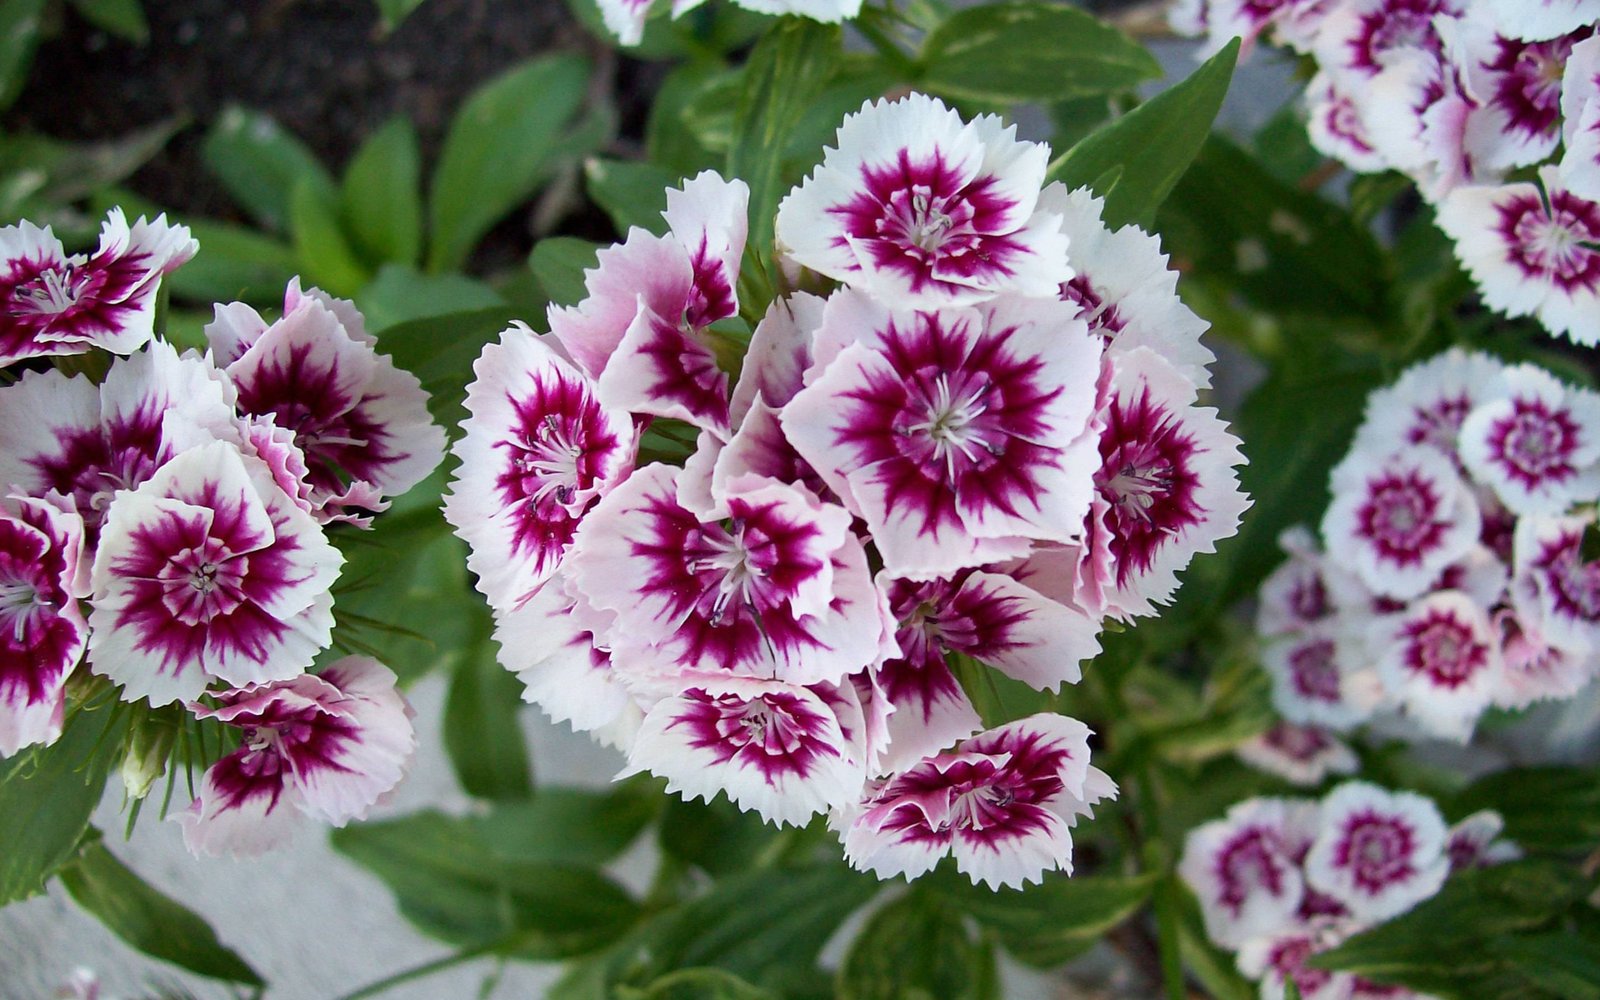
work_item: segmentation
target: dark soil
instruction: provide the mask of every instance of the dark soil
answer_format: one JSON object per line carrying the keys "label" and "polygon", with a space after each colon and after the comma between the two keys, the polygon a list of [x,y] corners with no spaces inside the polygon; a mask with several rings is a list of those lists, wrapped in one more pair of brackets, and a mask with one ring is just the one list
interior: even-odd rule
{"label": "dark soil", "polygon": [[[372,0],[144,0],[152,37],[141,47],[96,30],[63,5],[58,35],[41,45],[26,89],[6,116],[5,127],[76,139],[106,138],[177,116],[194,123],[133,178],[134,189],[178,213],[230,218],[237,211],[200,162],[199,149],[206,126],[230,103],[268,112],[337,172],[367,135],[396,113],[405,113],[418,128],[426,157],[435,151],[455,110],[472,90],[504,70],[539,53],[557,49],[602,51],[557,0],[427,0],[395,32],[384,34]],[[624,127],[638,123],[641,100],[626,93],[642,67],[623,59],[611,63],[621,75]]]}

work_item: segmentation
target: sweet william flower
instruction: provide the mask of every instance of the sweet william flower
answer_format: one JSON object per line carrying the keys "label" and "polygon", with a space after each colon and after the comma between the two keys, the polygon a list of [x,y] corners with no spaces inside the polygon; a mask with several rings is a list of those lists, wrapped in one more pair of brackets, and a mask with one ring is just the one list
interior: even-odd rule
{"label": "sweet william flower", "polygon": [[1410,792],[1391,793],[1368,783],[1352,782],[1339,786],[1323,800],[1318,833],[1305,859],[1307,883],[1343,903],[1358,920],[1381,921],[1399,914],[1437,892],[1449,870],[1449,858],[1445,853],[1446,829],[1437,809],[1430,800]]}
{"label": "sweet william flower", "polygon": [[1591,201],[1600,201],[1600,35],[1573,46],[1564,70],[1561,91],[1562,134],[1566,150],[1559,166],[1562,181],[1573,194]]}
{"label": "sweet william flower", "polygon": [[499,343],[488,345],[474,365],[475,379],[468,387],[463,435],[453,449],[461,464],[444,502],[444,515],[469,546],[468,563],[492,608],[509,609],[530,597],[557,571],[588,509],[632,471],[636,447],[635,425],[627,412],[600,404],[593,380],[564,357],[558,344],[517,323],[501,333]]}
{"label": "sweet william flower", "polygon": [[351,656],[335,662],[318,674],[218,693],[215,706],[191,705],[198,718],[212,718],[241,730],[240,746],[207,769],[190,809],[175,818],[182,824],[185,845],[196,855],[253,856],[280,845],[290,836],[301,814],[338,827],[366,815],[370,807],[400,782],[416,747],[411,708],[395,688],[395,674],[369,657]]}
{"label": "sweet william flower", "polygon": [[1545,40],[1568,34],[1600,21],[1600,0],[1482,0],[1495,21],[1499,32],[1509,38],[1531,41]]}
{"label": "sweet william flower", "polygon": [[1463,423],[1459,442],[1461,462],[1478,481],[1491,487],[1505,507],[1513,514],[1561,515],[1574,503],[1600,498],[1600,394],[1566,386],[1543,370],[1530,365],[1521,365],[1504,372],[1502,394],[1477,406]]}
{"label": "sweet william flower", "polygon": [[1044,145],[1019,140],[995,115],[980,116],[968,124],[936,98],[916,93],[899,100],[870,102],[844,120],[820,167],[780,203],[775,224],[779,247],[797,263],[864,291],[891,306],[923,309],[975,303],[1002,293],[1049,295],[1072,275],[1059,216],[1037,208],[1049,153]]}
{"label": "sweet william flower", "polygon": [[264,465],[244,458],[226,442],[212,442],[171,459],[137,490],[121,491],[109,508],[92,569],[89,658],[94,671],[122,685],[126,700],[148,698],[153,706],[198,697],[214,677],[236,685],[291,678],[308,668],[317,652],[329,645],[333,621],[330,588],[343,561],[314,520],[275,485]]}
{"label": "sweet william flower", "polygon": [[1200,825],[1188,834],[1178,871],[1197,896],[1209,936],[1224,947],[1235,948],[1255,937],[1272,932],[1293,921],[1302,903],[1305,889],[1296,849],[1303,838],[1300,828],[1306,826],[1304,812],[1309,806],[1299,800],[1258,798],[1235,804],[1224,818]]}
{"label": "sweet william flower", "polygon": [[1042,881],[1044,871],[1072,869],[1071,827],[1099,801],[1116,796],[1116,785],[1089,762],[1088,729],[1080,721],[1041,713],[974,736],[949,752],[928,758],[870,788],[862,802],[839,817],[846,857],[854,867],[888,878],[900,874],[912,879],[931,870],[946,854],[954,856],[958,871],[995,889]]}
{"label": "sweet william flower", "polygon": [[1378,668],[1390,695],[1428,734],[1466,742],[1480,714],[1489,706],[1504,666],[1498,639],[1481,604],[1459,591],[1437,590],[1412,603],[1405,612],[1374,627],[1382,633]]}
{"label": "sweet william flower", "polygon": [[371,518],[352,512],[357,507],[376,512],[387,507],[387,498],[400,495],[427,476],[441,462],[446,438],[427,412],[427,396],[416,377],[377,352],[353,306],[313,289],[302,293],[296,280],[287,288],[283,318],[268,326],[246,306],[218,307],[216,318],[206,331],[213,353],[236,388],[239,411],[248,415],[273,415],[277,427],[291,431],[306,465],[310,501],[320,520],[348,520],[365,526]]}
{"label": "sweet william flower", "polygon": [[[842,501],[864,520],[889,572],[906,578],[934,577],[1024,554],[1030,540],[1071,542],[1081,538],[1096,459],[1090,420],[1095,403],[1100,349],[1071,305],[1058,300],[1003,298],[974,307],[925,312],[890,311],[856,295],[831,306],[817,335],[820,373],[782,409],[781,424],[791,443]],[[830,360],[820,345],[830,339],[843,346]]]}
{"label": "sweet william flower", "polygon": [[1539,635],[1543,642],[1562,651],[1587,656],[1600,649],[1600,563],[1584,556],[1584,534],[1593,530],[1593,515],[1566,517],[1524,517],[1517,525],[1514,544],[1515,556],[1511,593],[1513,606],[1523,628]]}
{"label": "sweet william flower", "polygon": [[1236,751],[1240,759],[1259,770],[1276,775],[1295,785],[1309,787],[1317,786],[1330,774],[1350,775],[1358,770],[1359,762],[1353,751],[1327,728],[1280,720],[1264,733],[1240,745]]}
{"label": "sweet william flower", "polygon": [[1343,935],[1338,921],[1318,920],[1302,928],[1282,929],[1246,942],[1239,950],[1237,962],[1240,971],[1252,979],[1260,979],[1260,1000],[1286,1000],[1288,982],[1293,980],[1302,1000],[1351,1000],[1355,977],[1348,973],[1313,968],[1305,963],[1308,958],[1333,946]]}
{"label": "sweet william flower", "polygon": [[156,295],[161,277],[191,258],[199,247],[185,227],[169,224],[163,214],[151,222],[141,217],[130,226],[120,208],[112,209],[102,227],[98,249],[91,255],[68,255],[49,227],[41,229],[26,221],[0,230],[0,367],[31,357],[82,353],[97,347],[126,356],[146,344],[153,335]]}
{"label": "sweet william flower", "polygon": [[84,533],[81,519],[59,493],[41,499],[13,496],[0,503],[0,757],[14,754],[24,746],[53,743],[62,731],[65,683],[82,655],[89,629],[76,600],[85,595],[79,566]]}

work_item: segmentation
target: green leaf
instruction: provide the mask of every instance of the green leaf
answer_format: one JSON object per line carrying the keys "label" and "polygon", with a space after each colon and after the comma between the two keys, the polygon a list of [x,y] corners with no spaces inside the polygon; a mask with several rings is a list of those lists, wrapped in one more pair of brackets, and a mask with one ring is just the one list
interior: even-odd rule
{"label": "green leaf", "polygon": [[619,234],[626,235],[630,227],[637,226],[659,235],[666,231],[666,224],[661,214],[666,206],[666,189],[680,185],[682,179],[672,171],[648,162],[627,161],[604,158],[592,158],[585,162],[585,178],[589,195],[610,217]]}
{"label": "green leaf", "polygon": [[401,22],[422,4],[425,0],[375,0],[381,16],[383,29],[387,31],[392,31],[399,26]]}
{"label": "green leaf", "polygon": [[1167,249],[1188,262],[1193,273],[1219,279],[1226,287],[1240,291],[1255,305],[1278,316],[1300,313],[1359,318],[1371,326],[1384,319],[1389,282],[1384,256],[1369,229],[1356,223],[1345,210],[1272,176],[1264,164],[1223,137],[1211,137],[1162,210],[1161,227]]}
{"label": "green leaf", "polygon": [[304,182],[320,204],[337,204],[337,190],[332,177],[298,139],[281,128],[270,116],[231,105],[225,109],[203,141],[201,152],[205,163],[235,201],[267,229],[286,234],[290,223],[292,201],[296,188]]}
{"label": "green leaf", "polygon": [[943,1000],[977,1000],[983,984],[993,977],[994,951],[971,940],[959,910],[946,906],[932,893],[914,891],[874,912],[855,939],[838,972],[836,996],[843,1000],[910,1000],[921,997]]}
{"label": "green leaf", "polygon": [[992,891],[974,886],[964,877],[943,869],[935,873],[928,886],[949,899],[950,904],[996,934],[1005,949],[1022,962],[1042,968],[1052,967],[1082,953],[1106,933],[1138,911],[1151,894],[1157,880],[1156,875],[1053,877],[1025,889]]}
{"label": "green leaf", "polygon": [[40,33],[40,22],[45,0],[3,0],[0,4],[0,110],[9,107],[21,92],[32,64]]}
{"label": "green leaf", "polygon": [[697,866],[714,875],[730,874],[753,866],[777,834],[754,813],[742,811],[721,795],[710,802],[670,796],[664,805],[659,833],[662,849],[672,856]]}
{"label": "green leaf", "polygon": [[141,46],[149,40],[149,26],[143,10],[142,0],[72,0],[73,5],[85,19],[102,29]]}
{"label": "green leaf", "polygon": [[526,861],[599,865],[622,853],[660,811],[664,799],[657,780],[636,778],[613,786],[606,792],[544,787],[528,802],[499,802],[487,813],[473,818],[476,834],[500,856]]}
{"label": "green leaf", "polygon": [[365,317],[369,331],[380,333],[399,324],[471,312],[504,309],[508,304],[495,289],[480,281],[461,274],[425,274],[405,265],[384,263],[375,277],[353,298]]}
{"label": "green leaf", "polygon": [[110,710],[79,710],[68,717],[62,736],[51,746],[24,751],[0,762],[0,845],[0,906],[42,892],[45,880],[71,857],[88,827],[90,815],[100,800],[109,770],[118,760],[121,741],[119,733],[108,733]]}
{"label": "green leaf", "polygon": [[584,282],[584,272],[597,266],[596,254],[601,247],[593,242],[571,237],[554,237],[537,242],[530,256],[530,266],[551,304],[569,306],[579,303],[587,294]]}
{"label": "green leaf", "polygon": [[516,955],[532,959],[551,959],[580,954],[602,946],[626,932],[639,917],[638,907],[623,889],[591,867],[508,858],[497,851],[472,820],[425,811],[399,819],[333,830],[332,846],[385,882],[395,894],[401,913],[421,931],[447,943],[473,947],[516,937]]}
{"label": "green leaf", "polygon": [[1121,31],[1080,10],[1058,4],[1024,1],[988,4],[958,11],[926,36],[919,61],[927,69],[917,82],[919,88],[954,98],[1006,105],[1034,101],[1051,101],[1124,90],[1162,74],[1160,63],[1143,47]]}
{"label": "green leaf", "polygon": [[208,220],[187,220],[191,233],[200,244],[202,250],[187,263],[163,280],[174,296],[204,303],[239,300],[281,303],[286,284],[298,271],[298,257],[290,246],[242,227]]}
{"label": "green leaf", "polygon": [[[70,143],[39,135],[15,134],[0,138],[0,174],[8,175],[26,172],[36,176],[36,182],[27,193],[27,198],[50,205],[59,205],[82,200],[124,180],[160,152],[184,124],[180,119],[169,119],[110,139],[81,143]],[[126,206],[130,219],[141,211],[130,204]]]}
{"label": "green leaf", "polygon": [[[473,366],[488,343],[494,342],[516,317],[512,310],[502,307],[491,307],[411,320],[382,328],[377,335],[379,350],[390,355],[397,365],[417,376],[430,396],[429,407],[435,418],[455,433],[466,414],[463,404],[468,383],[474,379]],[[442,528],[442,520],[435,521]]]}
{"label": "green leaf", "polygon": [[600,138],[591,134],[580,139],[575,131],[588,87],[589,63],[579,55],[563,54],[538,58],[496,77],[471,95],[451,123],[430,188],[431,245],[428,256],[428,271],[459,270],[482,235],[513,208],[529,199],[561,160],[589,152],[583,146]]}
{"label": "green leaf", "polygon": [[1492,944],[1495,953],[1512,964],[1518,972],[1546,991],[1565,1000],[1600,1000],[1600,951],[1592,940],[1586,941],[1569,932],[1552,932],[1536,935],[1522,935],[1496,939]]}
{"label": "green leaf", "polygon": [[532,770],[520,721],[522,683],[496,661],[493,644],[486,633],[456,663],[445,706],[443,722],[443,742],[461,787],[473,796],[499,801],[525,800],[533,796]]}
{"label": "green leaf", "polygon": [[415,130],[407,118],[397,115],[366,139],[349,164],[342,182],[341,215],[359,251],[374,265],[390,262],[414,266],[419,261],[422,247],[422,208],[420,192],[420,151]]}
{"label": "green leaf", "polygon": [[782,155],[791,134],[826,84],[838,60],[842,39],[840,27],[790,16],[776,23],[750,54],[737,107],[732,142],[727,161],[727,175],[744,179],[750,188],[750,227],[748,244],[762,260],[771,251],[773,217],[783,190]]}
{"label": "green leaf", "polygon": [[1046,179],[1065,183],[1069,189],[1092,184],[1118,166],[1123,170],[1112,192],[1097,192],[1107,196],[1103,219],[1113,229],[1132,222],[1151,230],[1156,212],[1201,149],[1228,89],[1240,47],[1237,38],[1208,60],[1189,77],[1078,142],[1050,166]]}
{"label": "green leaf", "polygon": [[122,940],[141,952],[211,978],[254,986],[265,985],[259,974],[236,953],[222,944],[207,920],[151,886],[107,851],[98,840],[85,847],[59,874],[63,884],[74,900]]}
{"label": "green leaf", "polygon": [[673,170],[683,176],[692,176],[703,169],[724,167],[726,145],[717,150],[707,148],[687,125],[685,117],[700,93],[723,79],[736,78],[742,75],[715,59],[700,59],[674,68],[657,87],[645,127],[645,144],[649,161]]}
{"label": "green leaf", "polygon": [[306,280],[334,295],[352,297],[370,279],[370,273],[351,246],[340,224],[338,202],[309,178],[302,178],[292,191],[290,207],[290,230],[293,245]]}
{"label": "green leaf", "polygon": [[629,999],[646,1000],[780,1000],[778,995],[754,986],[739,977],[725,971],[713,968],[699,968],[675,971],[659,978],[636,992],[630,991],[627,995]]}
{"label": "green leaf", "polygon": [[1484,808],[1495,809],[1505,821],[1504,836],[1533,853],[1588,854],[1600,840],[1600,768],[1546,767],[1505,770],[1482,778],[1463,790],[1450,811],[1452,816],[1464,816]]}

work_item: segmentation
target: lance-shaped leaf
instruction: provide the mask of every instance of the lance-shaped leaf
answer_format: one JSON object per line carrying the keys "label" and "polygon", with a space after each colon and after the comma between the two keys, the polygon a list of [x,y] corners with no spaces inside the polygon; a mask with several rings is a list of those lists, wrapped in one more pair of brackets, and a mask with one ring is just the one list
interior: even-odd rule
{"label": "lance-shaped leaf", "polygon": [[398,115],[367,138],[348,166],[342,181],[341,202],[342,217],[357,245],[371,263],[394,262],[405,264],[417,264],[422,244],[422,207],[420,197],[420,153],[415,129],[407,119]]}
{"label": "lance-shaped leaf", "polygon": [[287,231],[291,216],[291,203],[296,186],[304,181],[311,191],[305,197],[331,202],[336,198],[335,182],[306,146],[267,115],[232,105],[224,111],[204,140],[202,154],[208,168],[222,183],[230,195],[263,226],[280,234]]}
{"label": "lance-shaped leaf", "polygon": [[946,870],[934,874],[928,884],[955,907],[995,933],[1006,950],[1021,961],[1037,967],[1051,967],[1082,953],[1101,937],[1138,911],[1149,897],[1157,880],[1154,874],[1131,876],[1081,876],[1070,878],[1051,878],[1020,890],[987,891]]}
{"label": "lance-shaped leaf", "polygon": [[1096,191],[1106,198],[1104,221],[1113,228],[1132,222],[1151,230],[1156,210],[1175,186],[1203,144],[1228,89],[1238,52],[1237,41],[1229,44],[1183,81],[1080,141],[1051,165],[1047,179],[1064,182],[1069,189],[1094,184],[1118,166],[1123,170],[1109,191]]}
{"label": "lance-shaped leaf", "polygon": [[215,932],[204,918],[150,885],[96,841],[90,844],[60,873],[61,881],[75,901],[116,935],[141,952],[204,976],[252,986],[264,986],[262,978],[245,960],[218,940]]}
{"label": "lance-shaped leaf", "polygon": [[997,974],[993,946],[986,941],[973,941],[960,912],[929,893],[914,893],[877,910],[858,934],[839,971],[836,995],[843,1000],[895,1000],[920,995],[950,1000],[970,1000],[991,995]]}

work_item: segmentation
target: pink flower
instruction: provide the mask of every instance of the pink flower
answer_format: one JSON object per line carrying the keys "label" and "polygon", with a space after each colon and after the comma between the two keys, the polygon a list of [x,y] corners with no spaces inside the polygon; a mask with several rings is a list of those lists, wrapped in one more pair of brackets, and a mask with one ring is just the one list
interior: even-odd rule
{"label": "pink flower", "polygon": [[1389,168],[1389,161],[1379,150],[1375,140],[1364,120],[1365,104],[1355,95],[1366,93],[1363,89],[1346,86],[1345,78],[1330,73],[1324,68],[1307,84],[1306,95],[1308,106],[1307,132],[1312,145],[1320,152],[1341,162],[1354,171],[1361,173],[1377,173]]}
{"label": "pink flower", "polygon": [[1339,635],[1336,628],[1326,624],[1278,637],[1267,644],[1262,653],[1262,663],[1273,679],[1273,706],[1286,718],[1297,723],[1325,726],[1340,731],[1347,730],[1365,720],[1372,712],[1360,669],[1361,659],[1359,643]]}
{"label": "pink flower", "polygon": [[1509,841],[1497,839],[1504,828],[1504,821],[1498,812],[1485,809],[1467,816],[1449,828],[1446,850],[1452,872],[1464,869],[1486,867],[1522,857],[1522,851],[1517,845]]}
{"label": "pink flower", "polygon": [[632,471],[636,447],[634,423],[626,412],[599,403],[593,381],[562,356],[559,345],[518,324],[502,332],[499,343],[487,345],[474,366],[475,379],[467,388],[465,432],[452,450],[461,463],[444,504],[445,517],[469,546],[468,563],[491,606],[504,611],[526,600],[557,570],[588,509]]}
{"label": "pink flower", "polygon": [[0,481],[36,497],[54,489],[69,498],[85,522],[87,545],[92,549],[115,492],[137,488],[178,451],[174,437],[201,442],[232,433],[236,418],[229,384],[216,368],[192,353],[180,357],[170,345],[156,340],[143,352],[113,362],[103,382],[97,386],[84,376],[68,377],[54,370],[27,373],[16,384],[0,389]]}
{"label": "pink flower", "polygon": [[85,594],[80,566],[83,523],[66,499],[53,493],[42,499],[13,496],[0,503],[0,757],[14,754],[24,746],[53,743],[62,731],[66,682],[83,653],[89,630],[77,602]]}
{"label": "pink flower", "polygon": [[[1538,701],[1567,699],[1578,693],[1600,672],[1600,661],[1590,655],[1562,649],[1550,644],[1537,629],[1529,627],[1528,621],[1511,608],[1503,608],[1493,614],[1491,620],[1499,631],[1504,668],[1498,677],[1492,700],[1496,706],[1511,709],[1525,708]],[[1530,578],[1524,581],[1525,586],[1533,584]]]}
{"label": "pink flower", "polygon": [[638,471],[601,501],[582,524],[565,567],[571,583],[585,604],[615,614],[614,624],[599,642],[611,650],[616,667],[630,675],[659,674],[669,678],[685,670],[718,671],[803,684],[834,682],[880,661],[883,622],[877,610],[881,599],[867,572],[865,555],[844,509],[819,502],[799,488],[751,476],[735,484],[723,509],[703,515],[682,506],[675,496],[681,471],[657,464]]}
{"label": "pink flower", "polygon": [[1322,534],[1328,551],[1338,552],[1360,580],[1376,594],[1406,600],[1426,591],[1445,568],[1467,555],[1477,543],[1481,524],[1478,504],[1448,459],[1431,449],[1412,447],[1390,453],[1354,451],[1332,472],[1333,499],[1322,521]]}
{"label": "pink flower", "polygon": [[597,381],[597,396],[604,406],[684,420],[724,438],[729,434],[728,381],[704,335],[712,323],[737,314],[736,284],[747,232],[748,187],[740,180],[727,181],[708,170],[667,193],[669,235],[657,237],[635,227],[623,244],[600,251],[597,267],[585,273],[586,298],[575,307],[549,310],[550,329],[572,359]]}
{"label": "pink flower", "polygon": [[187,811],[175,818],[182,824],[185,844],[196,855],[254,856],[279,845],[290,835],[300,813],[337,827],[366,816],[369,809],[401,780],[416,746],[410,707],[396,690],[394,673],[373,659],[353,655],[337,661],[317,675],[305,674],[286,681],[229,690],[216,695],[217,706],[191,705],[199,718],[213,718],[242,730],[239,747],[207,769],[195,799]]}
{"label": "pink flower", "polygon": [[128,355],[149,341],[153,333],[156,295],[161,277],[192,257],[198,246],[185,227],[169,225],[164,214],[151,223],[140,217],[130,228],[120,207],[112,209],[103,225],[98,248],[92,256],[68,256],[48,226],[41,230],[27,221],[0,229],[0,304],[0,367],[31,357],[82,353],[95,348]]}
{"label": "pink flower", "polygon": [[1316,58],[1323,69],[1350,80],[1350,87],[1370,80],[1386,67],[1414,52],[1438,53],[1443,46],[1433,26],[1436,15],[1454,15],[1462,13],[1462,0],[1350,0],[1334,6],[1323,22],[1316,41]]}
{"label": "pink flower", "polygon": [[1561,514],[1574,503],[1600,498],[1600,394],[1569,387],[1533,365],[1520,365],[1504,373],[1504,394],[1477,406],[1462,425],[1459,448],[1462,462],[1478,481],[1492,487],[1503,504],[1514,514]]}
{"label": "pink flower", "polygon": [[1404,613],[1381,625],[1379,671],[1392,699],[1429,734],[1462,742],[1469,738],[1479,716],[1489,706],[1503,668],[1498,634],[1492,629],[1483,605],[1456,590],[1434,591],[1410,605]]}
{"label": "pink flower", "polygon": [[137,490],[119,492],[109,509],[93,565],[89,657],[94,671],[122,685],[127,701],[147,697],[154,706],[199,696],[213,677],[237,685],[292,678],[309,667],[314,656],[330,642],[333,619],[329,589],[343,561],[314,520],[272,482],[269,471],[222,441],[191,449],[168,462]]}
{"label": "pink flower", "polygon": [[1516,528],[1512,602],[1522,627],[1539,635],[1545,643],[1563,651],[1587,656],[1600,648],[1600,562],[1587,560],[1583,553],[1584,534],[1592,529],[1593,515],[1578,517],[1524,517]]}
{"label": "pink flower", "polygon": [[1278,538],[1279,546],[1291,556],[1265,579],[1258,591],[1257,633],[1268,638],[1291,633],[1325,622],[1338,613],[1325,574],[1332,569],[1331,562],[1320,551],[1313,535],[1302,525],[1285,530]]}
{"label": "pink flower", "polygon": [[1438,204],[1438,224],[1456,243],[1456,255],[1474,279],[1487,305],[1512,317],[1534,315],[1547,330],[1589,347],[1600,341],[1600,251],[1589,248],[1600,240],[1600,205],[1568,190],[1556,168],[1549,165],[1538,170],[1543,190],[1531,183],[1516,183],[1495,187],[1463,187]]}
{"label": "pink flower", "polygon": [[1310,803],[1292,799],[1254,798],[1234,805],[1223,819],[1203,824],[1189,832],[1177,871],[1198,898],[1209,937],[1225,948],[1236,948],[1253,937],[1273,932],[1294,921],[1304,894],[1299,851],[1308,826]]}
{"label": "pink flower", "polygon": [[1317,920],[1299,928],[1279,929],[1246,942],[1239,950],[1237,963],[1240,971],[1250,978],[1260,979],[1260,1000],[1285,1000],[1288,980],[1293,980],[1303,1000],[1351,1000],[1354,981],[1352,974],[1312,968],[1305,963],[1308,958],[1337,944],[1344,935],[1341,923],[1329,920]]}
{"label": "pink flower", "polygon": [[1318,726],[1279,721],[1264,733],[1239,746],[1236,752],[1241,759],[1254,768],[1277,776],[1297,786],[1312,787],[1320,784],[1331,774],[1350,775],[1358,770],[1359,762],[1354,753],[1328,729]]}
{"label": "pink flower", "polygon": [[1047,296],[1071,276],[1060,217],[1037,207],[1049,152],[1045,145],[1022,141],[994,115],[980,116],[968,124],[936,98],[915,93],[901,100],[870,102],[845,119],[821,166],[780,204],[775,229],[780,247],[797,263],[863,290],[892,307],[925,309],[976,303],[1004,292]]}
{"label": "pink flower", "polygon": [[888,878],[900,874],[912,879],[932,869],[945,854],[954,855],[958,870],[994,889],[1040,881],[1046,870],[1072,870],[1070,828],[1099,801],[1115,796],[1116,787],[1105,774],[1089,765],[1088,728],[1064,716],[1044,714],[1025,718],[975,736],[950,752],[928,758],[872,787],[860,805],[846,812],[840,820],[846,857],[854,867]]}
{"label": "pink flower", "polygon": [[646,714],[631,747],[625,775],[645,771],[667,778],[667,791],[709,800],[721,791],[744,810],[755,810],[769,823],[801,825],[820,812],[841,807],[858,797],[866,777],[865,731],[859,702],[853,685],[818,684],[803,686],[784,681],[698,674],[684,675],[682,691],[658,701]]}
{"label": "pink flower", "polygon": [[442,461],[445,438],[426,410],[427,396],[416,377],[377,352],[353,306],[313,289],[302,293],[296,280],[287,288],[284,317],[269,326],[243,304],[221,307],[206,332],[214,354],[237,389],[239,410],[246,415],[273,415],[277,427],[292,431],[307,468],[306,496],[320,520],[349,520],[365,525],[370,518],[348,512],[354,506],[376,511],[426,477]]}
{"label": "pink flower", "polygon": [[1343,902],[1358,921],[1381,921],[1400,914],[1437,892],[1449,870],[1449,860],[1445,853],[1445,826],[1432,801],[1410,792],[1391,793],[1368,783],[1350,782],[1339,786],[1322,801],[1320,829],[1305,859],[1307,883]]}
{"label": "pink flower", "polygon": [[1455,461],[1459,431],[1470,413],[1483,404],[1501,398],[1506,392],[1505,374],[1508,366],[1489,355],[1454,348],[1407,369],[1394,384],[1370,393],[1352,451],[1391,452],[1407,446],[1428,445]]}
{"label": "pink flower", "polygon": [[1535,164],[1553,154],[1561,138],[1562,79],[1576,44],[1594,32],[1588,24],[1575,32],[1543,41],[1525,41],[1495,33],[1478,20],[1464,34],[1463,49],[1456,57],[1465,64],[1466,84],[1481,104],[1485,131],[1495,136],[1495,152],[1488,164],[1498,170]]}
{"label": "pink flower", "polygon": [[1090,493],[1095,441],[1090,429],[1100,348],[1069,305],[1057,301],[1004,298],[975,307],[924,313],[892,312],[852,296],[848,309],[830,305],[817,342],[849,343],[829,359],[819,345],[818,364],[827,366],[782,410],[781,423],[792,445],[852,511],[863,517],[889,572],[906,577],[937,576],[1023,554],[1029,539],[1073,541],[1081,536]]}

